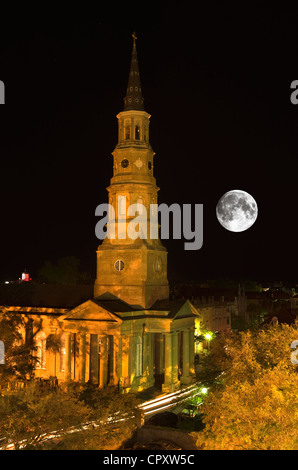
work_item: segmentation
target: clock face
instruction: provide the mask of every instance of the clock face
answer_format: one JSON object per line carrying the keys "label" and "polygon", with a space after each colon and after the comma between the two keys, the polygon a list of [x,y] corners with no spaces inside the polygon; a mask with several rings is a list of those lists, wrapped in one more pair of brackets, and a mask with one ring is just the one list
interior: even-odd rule
{"label": "clock face", "polygon": [[129,161],[127,159],[123,159],[121,162],[121,166],[124,168],[127,168],[129,165]]}
{"label": "clock face", "polygon": [[143,166],[143,163],[141,159],[139,157],[135,162],[136,167],[139,169]]}
{"label": "clock face", "polygon": [[118,259],[114,264],[114,266],[117,272],[121,272],[124,268],[124,263],[122,259]]}

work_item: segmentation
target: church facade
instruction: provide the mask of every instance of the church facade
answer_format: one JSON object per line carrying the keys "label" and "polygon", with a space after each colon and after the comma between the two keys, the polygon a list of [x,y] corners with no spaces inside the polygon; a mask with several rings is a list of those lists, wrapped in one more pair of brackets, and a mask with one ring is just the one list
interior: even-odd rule
{"label": "church facade", "polygon": [[73,380],[98,386],[116,385],[125,390],[139,391],[154,386],[168,392],[195,381],[194,358],[195,351],[194,336],[200,329],[200,314],[188,300],[169,300],[169,289],[167,277],[167,252],[159,238],[150,239],[150,219],[146,219],[148,237],[133,239],[124,235],[132,218],[127,212],[127,207],[135,204],[140,207],[139,216],[145,206],[146,218],[150,211],[150,204],[157,204],[158,189],[154,175],[154,153],[149,141],[149,126],[150,116],[144,109],[136,47],[136,39],[133,34],[133,49],[127,91],[124,101],[124,109],[118,115],[118,142],[113,152],[113,174],[108,189],[108,201],[116,214],[114,222],[115,238],[104,238],[97,251],[97,269],[93,298],[72,309],[7,307],[3,311],[16,312],[26,318],[27,326],[25,334],[33,336],[36,347],[37,365],[34,376],[44,379],[55,377],[60,381]]}

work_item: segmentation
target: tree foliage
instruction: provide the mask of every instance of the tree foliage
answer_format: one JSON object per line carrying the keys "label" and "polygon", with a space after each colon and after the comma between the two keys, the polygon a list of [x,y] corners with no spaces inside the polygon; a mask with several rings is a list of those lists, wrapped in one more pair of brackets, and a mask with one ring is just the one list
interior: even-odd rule
{"label": "tree foliage", "polygon": [[80,271],[80,260],[73,256],[68,257],[64,257],[58,260],[56,264],[50,261],[45,261],[44,263],[38,271],[37,276],[39,281],[51,284],[76,285],[80,283],[84,284],[88,284],[92,282],[91,276],[89,273]]}
{"label": "tree foliage", "polygon": [[0,317],[0,340],[5,344],[5,363],[0,366],[0,387],[6,386],[10,382],[13,380],[25,380],[33,374],[35,359],[32,354],[34,348],[31,341],[24,341],[21,331],[26,329],[26,324],[23,316],[17,314],[1,312]]}
{"label": "tree foliage", "polygon": [[[0,439],[2,448],[12,443],[16,449],[22,448],[29,449],[70,449],[102,448],[116,438],[120,444],[124,436],[129,437],[135,428],[136,422],[136,400],[133,394],[124,395],[110,387],[103,389],[96,389],[90,386],[80,387],[76,384],[71,382],[51,389],[42,385],[37,381],[32,381],[21,390],[6,392],[0,399]],[[86,432],[81,425],[87,424]],[[114,415],[114,420],[107,419]],[[55,439],[48,439],[49,435]]]}
{"label": "tree foliage", "polygon": [[222,450],[269,450],[287,450],[298,449],[298,374],[297,365],[292,364],[290,357],[293,351],[290,347],[291,343],[298,338],[298,329],[288,325],[276,325],[266,327],[257,331],[248,331],[215,340],[210,358],[216,371],[216,379],[211,391],[206,398],[203,406],[205,429],[198,436],[197,446],[207,450],[215,449]]}

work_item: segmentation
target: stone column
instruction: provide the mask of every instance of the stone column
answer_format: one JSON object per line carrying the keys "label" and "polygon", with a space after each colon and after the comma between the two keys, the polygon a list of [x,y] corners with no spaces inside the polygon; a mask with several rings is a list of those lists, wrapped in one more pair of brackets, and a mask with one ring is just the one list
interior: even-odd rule
{"label": "stone column", "polygon": [[164,378],[164,382],[162,386],[162,391],[172,391],[173,386],[172,385],[172,337],[171,333],[166,333],[164,334],[165,342],[165,365]]}
{"label": "stone column", "polygon": [[109,345],[107,349],[107,354],[109,359],[108,364],[108,383],[109,385],[113,385],[114,383],[114,376],[113,372],[114,368],[114,340],[113,336],[109,335],[108,340]]}
{"label": "stone column", "polygon": [[112,340],[112,348],[111,352],[112,358],[111,369],[112,383],[115,385],[119,384],[118,383],[118,375],[117,371],[118,363],[119,340],[119,337],[115,336],[111,336]]}
{"label": "stone column", "polygon": [[81,383],[85,383],[86,367],[86,334],[81,333],[79,339],[79,379]]}
{"label": "stone column", "polygon": [[71,361],[72,357],[71,356],[71,333],[65,333],[65,378],[67,381],[71,379]]}
{"label": "stone column", "polygon": [[125,335],[121,337],[121,354],[119,358],[121,362],[121,386],[128,387],[129,383],[128,383],[130,378],[129,375],[129,336]]}
{"label": "stone column", "polygon": [[165,339],[163,334],[161,334],[159,340],[159,355],[160,359],[159,366],[159,373],[162,374],[163,374],[164,370],[164,363],[165,357],[164,358],[165,347],[165,343],[164,345]]}
{"label": "stone column", "polygon": [[194,328],[191,328],[189,331],[189,370],[190,376],[194,377],[195,376],[194,357],[194,350],[195,346],[194,339]]}
{"label": "stone column", "polygon": [[143,376],[148,377],[149,375],[149,334],[147,333],[146,332],[143,336],[143,365],[142,363]]}
{"label": "stone column", "polygon": [[79,339],[79,333],[74,333],[73,336],[73,372],[72,370],[73,379],[77,381],[78,380],[79,380]]}
{"label": "stone column", "polygon": [[92,384],[99,385],[99,354],[98,335],[96,334],[91,334],[90,337],[90,381]]}
{"label": "stone column", "polygon": [[152,333],[145,333],[143,337],[143,376],[145,376],[147,380],[147,386],[150,387],[152,386],[154,382],[153,371],[153,346]]}
{"label": "stone column", "polygon": [[117,357],[116,364],[116,373],[118,378],[118,382],[120,386],[122,383],[122,338],[120,335],[118,338],[118,345],[116,353]]}
{"label": "stone column", "polygon": [[191,380],[189,373],[189,330],[183,330],[183,372],[181,378],[181,383],[184,384],[189,384]]}
{"label": "stone column", "polygon": [[149,386],[153,386],[154,384],[154,338],[152,333],[148,333],[148,339],[149,359],[149,374],[148,378],[149,382]]}
{"label": "stone column", "polygon": [[174,386],[178,386],[180,382],[178,378],[178,333],[173,331],[172,336],[172,379]]}
{"label": "stone column", "polygon": [[101,343],[100,344],[100,387],[104,387],[107,383],[107,354],[107,337],[103,335],[100,339]]}

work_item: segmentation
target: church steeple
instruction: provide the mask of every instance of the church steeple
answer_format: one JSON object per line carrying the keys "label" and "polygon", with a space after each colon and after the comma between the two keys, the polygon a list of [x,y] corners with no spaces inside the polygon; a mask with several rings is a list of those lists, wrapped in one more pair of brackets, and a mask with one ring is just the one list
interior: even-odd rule
{"label": "church steeple", "polygon": [[[138,308],[149,308],[158,300],[169,298],[169,288],[167,278],[167,252],[160,239],[151,236],[152,225],[156,228],[156,222],[150,220],[151,204],[157,204],[158,189],[154,175],[154,152],[149,141],[149,127],[150,115],[144,110],[143,105],[136,49],[136,37],[133,33],[133,48],[130,72],[124,110],[117,115],[118,121],[118,142],[113,152],[113,175],[108,188],[109,198],[109,203],[115,215],[114,225],[115,231],[115,237],[105,238],[97,251],[97,276],[94,287],[94,297],[106,296],[119,297],[127,303]],[[142,222],[135,231],[141,230],[136,237],[128,235],[128,227],[133,217],[127,209],[134,207],[141,218]]]}
{"label": "church steeple", "polygon": [[126,95],[124,99],[124,111],[131,110],[139,110],[143,111],[144,109],[140,78],[137,54],[136,43],[136,35],[135,31],[132,35],[133,39],[133,44],[131,64],[130,69],[127,90]]}

